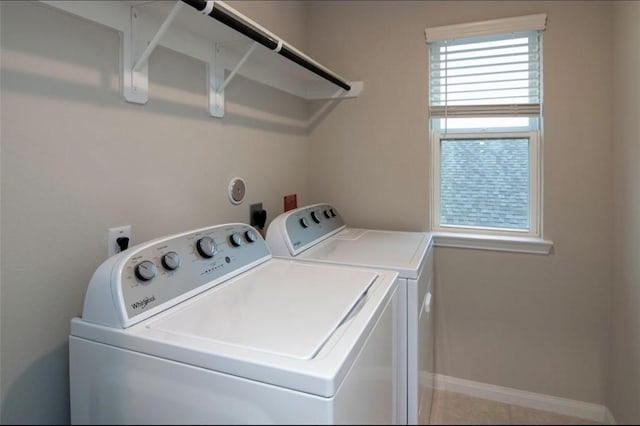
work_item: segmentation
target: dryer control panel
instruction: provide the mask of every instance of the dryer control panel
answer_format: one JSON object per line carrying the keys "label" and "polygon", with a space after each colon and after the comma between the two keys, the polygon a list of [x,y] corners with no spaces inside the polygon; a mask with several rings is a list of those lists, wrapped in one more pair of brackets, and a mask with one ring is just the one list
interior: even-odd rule
{"label": "dryer control panel", "polygon": [[[343,220],[335,208],[328,204],[316,204],[289,211],[277,217],[270,226],[267,233],[267,241],[270,245],[273,255],[279,255],[294,256],[319,242],[336,233],[345,227]],[[277,240],[284,240],[288,253],[279,253],[279,247],[282,243],[278,243]]]}
{"label": "dryer control panel", "polygon": [[218,285],[248,269],[271,258],[268,246],[257,230],[247,224],[225,224],[161,238],[132,247],[107,260],[95,272],[89,284],[82,316],[84,320],[112,326],[118,325],[125,328],[214,286]]}

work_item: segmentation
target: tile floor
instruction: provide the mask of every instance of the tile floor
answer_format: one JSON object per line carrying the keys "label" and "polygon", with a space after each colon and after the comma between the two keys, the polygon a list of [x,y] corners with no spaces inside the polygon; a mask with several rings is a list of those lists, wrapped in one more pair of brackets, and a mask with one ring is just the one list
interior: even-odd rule
{"label": "tile floor", "polygon": [[430,424],[484,425],[595,425],[600,423],[573,417],[488,400],[477,398],[462,394],[437,389],[434,393],[430,420]]}

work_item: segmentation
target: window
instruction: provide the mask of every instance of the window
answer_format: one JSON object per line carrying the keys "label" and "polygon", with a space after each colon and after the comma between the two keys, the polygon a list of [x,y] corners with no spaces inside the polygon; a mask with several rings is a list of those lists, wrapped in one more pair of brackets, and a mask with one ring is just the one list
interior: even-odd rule
{"label": "window", "polygon": [[540,180],[542,111],[542,35],[547,15],[530,16],[426,29],[429,46],[429,121],[433,157],[432,222],[433,230],[496,235],[541,237],[541,184]]}

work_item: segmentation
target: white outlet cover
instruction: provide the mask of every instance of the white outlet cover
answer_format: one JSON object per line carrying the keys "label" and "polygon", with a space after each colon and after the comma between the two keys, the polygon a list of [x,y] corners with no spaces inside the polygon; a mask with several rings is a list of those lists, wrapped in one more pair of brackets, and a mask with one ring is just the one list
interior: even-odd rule
{"label": "white outlet cover", "polygon": [[120,252],[117,242],[116,243],[117,238],[124,237],[129,238],[129,242],[128,247],[132,246],[131,232],[131,228],[130,224],[125,226],[109,228],[107,234],[107,256],[110,257]]}

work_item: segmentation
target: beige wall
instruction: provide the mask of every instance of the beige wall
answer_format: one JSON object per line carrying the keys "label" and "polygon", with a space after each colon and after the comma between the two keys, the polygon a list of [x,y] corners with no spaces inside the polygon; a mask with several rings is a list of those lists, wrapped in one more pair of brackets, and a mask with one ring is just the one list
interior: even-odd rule
{"label": "beige wall", "polygon": [[349,78],[366,82],[362,97],[341,102],[311,133],[311,186],[313,202],[333,202],[352,226],[426,231],[429,227],[429,147],[427,139],[427,58],[424,31],[427,27],[545,12],[549,18],[544,36],[545,102],[544,179],[544,237],[555,242],[552,254],[547,256],[442,248],[436,250],[437,373],[502,386],[595,403],[605,403],[604,391],[611,268],[611,84],[611,5],[607,2],[513,2],[317,1],[309,6],[309,50],[317,59],[331,64]]}
{"label": "beige wall", "polygon": [[[365,90],[361,98],[312,105],[312,110],[329,107],[307,135],[307,103],[239,77],[227,90],[227,117],[221,120],[206,116],[204,64],[160,47],[150,57],[150,102],[145,107],[126,103],[117,92],[119,39],[115,32],[39,5],[2,2],[0,29],[0,153],[1,193],[0,383],[2,423],[63,423],[68,421],[67,339],[70,318],[80,314],[84,292],[91,274],[105,257],[105,229],[131,223],[135,242],[214,223],[248,220],[248,204],[262,200],[272,219],[282,208],[282,195],[297,192],[300,204],[325,201],[334,203],[352,226],[426,231],[429,225],[429,149],[426,131],[427,88],[425,27],[544,12],[549,16],[544,42],[545,89],[544,206],[545,237],[556,242],[551,256],[544,256],[439,248],[436,252],[437,369],[440,374],[607,405],[619,422],[637,422],[640,368],[639,291],[637,169],[639,150],[633,144],[640,97],[618,83],[615,102],[623,106],[612,111],[611,46],[635,48],[626,41],[638,37],[638,5],[601,2],[432,2],[403,1],[235,2],[231,4],[349,79],[365,81]],[[631,83],[640,70],[637,56],[616,56],[616,81]],[[225,198],[228,180],[240,174],[248,183],[247,201],[234,207]],[[615,277],[611,337],[608,341],[611,276]],[[615,251],[610,233],[612,219],[615,224]],[[612,127],[617,141],[612,155]]]}
{"label": "beige wall", "polygon": [[638,48],[640,37],[640,2],[618,2],[614,7],[614,92],[613,124],[614,146],[614,199],[612,219],[615,231],[614,258],[614,282],[612,304],[612,323],[609,350],[610,355],[607,403],[618,423],[637,424],[640,420],[640,326],[640,170],[640,120],[640,86],[637,81],[640,74],[640,52]]}
{"label": "beige wall", "polygon": [[[227,89],[227,116],[221,120],[206,115],[205,64],[161,47],[150,56],[150,101],[144,106],[126,103],[118,93],[119,35],[114,31],[38,4],[1,2],[1,170],[2,284],[1,295],[2,423],[64,423],[69,421],[67,346],[70,319],[81,313],[85,289],[94,270],[106,257],[106,230],[110,227],[131,224],[134,243],[211,224],[249,220],[249,204],[262,201],[271,218],[282,210],[282,195],[297,192],[300,203],[309,202],[307,174],[309,147],[304,124],[308,118],[306,102],[239,77]],[[304,6],[295,2],[241,2],[236,7],[302,49],[305,45]],[[233,176],[242,176],[247,182],[247,200],[236,207],[227,200],[227,185]]]}

